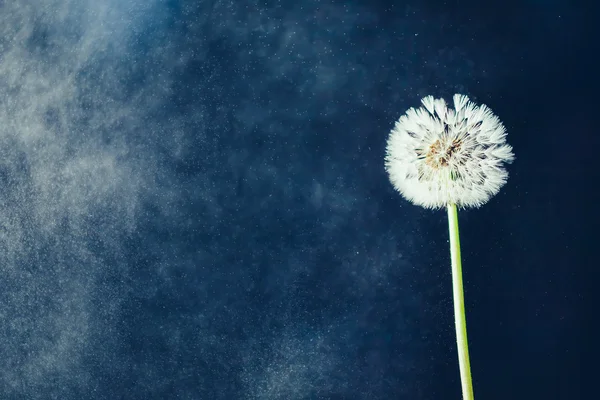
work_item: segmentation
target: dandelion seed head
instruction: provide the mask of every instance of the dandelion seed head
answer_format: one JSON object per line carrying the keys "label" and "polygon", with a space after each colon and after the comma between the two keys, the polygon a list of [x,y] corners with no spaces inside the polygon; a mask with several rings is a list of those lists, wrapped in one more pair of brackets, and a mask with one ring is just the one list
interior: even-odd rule
{"label": "dandelion seed head", "polygon": [[502,123],[487,106],[473,104],[467,96],[456,94],[453,99],[454,108],[449,107],[443,99],[434,99],[431,95],[422,99],[422,107],[409,109],[395,124],[388,139],[385,161],[385,166],[393,185],[407,200],[426,208],[442,208],[451,203],[456,204],[460,207],[478,207],[484,204],[497,193],[506,182],[508,176],[504,166],[514,160],[512,147],[506,143],[506,131]]}

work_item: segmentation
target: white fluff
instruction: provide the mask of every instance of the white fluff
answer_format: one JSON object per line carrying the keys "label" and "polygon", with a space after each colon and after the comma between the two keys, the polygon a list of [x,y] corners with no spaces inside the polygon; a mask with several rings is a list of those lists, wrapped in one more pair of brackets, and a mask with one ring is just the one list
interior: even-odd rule
{"label": "white fluff", "polygon": [[511,146],[506,143],[506,132],[503,125],[487,106],[483,105],[478,106],[468,100],[467,96],[456,94],[453,99],[455,109],[449,108],[444,99],[434,99],[431,95],[422,99],[423,106],[417,109],[411,108],[397,121],[388,138],[385,165],[392,184],[405,198],[417,205],[432,209],[445,207],[452,202],[460,207],[478,207],[484,204],[497,193],[506,182],[508,175],[503,165],[514,160]]}

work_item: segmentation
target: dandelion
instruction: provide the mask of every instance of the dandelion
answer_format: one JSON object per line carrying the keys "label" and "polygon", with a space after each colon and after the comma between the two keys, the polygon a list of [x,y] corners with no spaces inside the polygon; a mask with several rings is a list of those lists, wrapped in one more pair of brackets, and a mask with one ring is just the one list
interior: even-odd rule
{"label": "dandelion", "polygon": [[478,106],[468,100],[467,96],[456,94],[453,99],[455,109],[449,108],[444,99],[434,99],[431,95],[422,99],[423,107],[409,109],[396,123],[388,139],[385,166],[394,187],[409,201],[429,209],[447,208],[449,222],[450,244],[453,284],[454,308],[459,364],[461,378],[463,399],[472,400],[473,396],[465,317],[457,207],[478,207],[484,204],[500,190],[507,180],[507,173],[503,166],[514,159],[511,146],[506,143],[506,132],[502,123],[486,105]]}

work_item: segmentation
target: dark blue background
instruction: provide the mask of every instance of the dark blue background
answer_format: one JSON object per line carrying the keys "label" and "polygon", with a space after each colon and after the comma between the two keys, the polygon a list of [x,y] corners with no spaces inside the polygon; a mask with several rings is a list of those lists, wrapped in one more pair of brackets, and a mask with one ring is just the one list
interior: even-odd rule
{"label": "dark blue background", "polygon": [[478,399],[585,399],[594,397],[596,340],[591,327],[595,321],[598,225],[598,115],[597,7],[567,0],[482,2],[468,1],[121,1],[0,1],[0,322],[0,398],[29,399],[460,399],[460,384],[455,344],[446,215],[412,206],[394,191],[383,168],[386,138],[395,120],[427,94],[447,98],[459,92],[491,107],[505,125],[516,156],[506,187],[482,209],[460,211],[466,305],[475,394]]}

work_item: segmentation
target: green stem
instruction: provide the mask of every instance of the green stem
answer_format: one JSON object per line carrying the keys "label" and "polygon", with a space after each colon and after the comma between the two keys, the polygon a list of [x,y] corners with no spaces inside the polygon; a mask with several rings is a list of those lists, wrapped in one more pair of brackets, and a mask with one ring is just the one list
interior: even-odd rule
{"label": "green stem", "polygon": [[463,289],[462,273],[457,208],[455,204],[448,204],[447,210],[448,214],[449,229],[453,287],[454,309],[456,334],[459,364],[462,388],[462,394],[463,400],[474,400],[469,357],[467,336]]}

